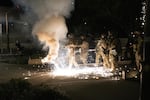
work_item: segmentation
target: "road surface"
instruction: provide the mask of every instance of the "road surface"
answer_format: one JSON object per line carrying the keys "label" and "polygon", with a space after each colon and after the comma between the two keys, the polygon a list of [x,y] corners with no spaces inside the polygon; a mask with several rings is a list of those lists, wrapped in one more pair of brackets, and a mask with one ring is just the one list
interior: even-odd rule
{"label": "road surface", "polygon": [[113,80],[109,78],[92,79],[84,79],[66,78],[62,77],[52,78],[48,73],[44,72],[39,72],[30,70],[26,68],[25,69],[26,65],[22,65],[8,64],[1,63],[0,66],[0,83],[5,82],[6,82],[12,78],[21,78],[26,79],[34,85],[43,84],[49,85],[51,87],[59,89],[59,90],[67,95],[72,99],[70,100],[139,100],[139,94],[140,90],[139,87],[140,85],[138,81],[117,80]]}

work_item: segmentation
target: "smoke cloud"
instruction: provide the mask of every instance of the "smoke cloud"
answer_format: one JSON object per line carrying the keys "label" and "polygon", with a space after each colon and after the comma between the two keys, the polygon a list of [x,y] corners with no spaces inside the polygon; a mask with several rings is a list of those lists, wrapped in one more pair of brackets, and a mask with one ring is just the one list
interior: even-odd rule
{"label": "smoke cloud", "polygon": [[57,58],[59,50],[59,45],[60,45],[59,41],[65,38],[68,31],[65,20],[65,17],[69,17],[70,16],[70,12],[74,9],[74,0],[13,0],[16,5],[18,5],[22,6],[22,7],[26,13],[26,15],[29,11],[30,13],[32,12],[34,16],[31,17],[36,18],[38,18],[37,19],[33,28],[32,33],[34,36],[38,36],[37,37],[41,42],[45,44],[45,46],[49,47],[49,51],[47,56],[43,59],[43,63],[44,62],[50,61],[51,62]]}
{"label": "smoke cloud", "polygon": [[54,15],[59,15],[67,17],[71,16],[70,15],[70,13],[73,9],[74,11],[74,0],[11,0],[13,1],[15,5],[19,5],[23,7],[21,8],[24,8],[24,11],[35,13],[39,18],[44,18],[42,17],[50,16],[56,14]]}

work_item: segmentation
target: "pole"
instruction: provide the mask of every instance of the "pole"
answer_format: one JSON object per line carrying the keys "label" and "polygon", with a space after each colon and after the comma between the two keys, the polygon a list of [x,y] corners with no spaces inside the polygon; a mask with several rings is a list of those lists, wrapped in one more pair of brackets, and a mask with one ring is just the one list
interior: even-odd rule
{"label": "pole", "polygon": [[2,48],[2,24],[0,24],[0,44]]}
{"label": "pole", "polygon": [[6,30],[7,42],[7,48],[9,52],[10,49],[9,42],[9,38],[8,25],[8,16],[7,11],[5,15],[6,25]]}
{"label": "pole", "polygon": [[3,46],[2,39],[3,39],[2,36],[2,24],[0,24],[0,53],[2,53]]}

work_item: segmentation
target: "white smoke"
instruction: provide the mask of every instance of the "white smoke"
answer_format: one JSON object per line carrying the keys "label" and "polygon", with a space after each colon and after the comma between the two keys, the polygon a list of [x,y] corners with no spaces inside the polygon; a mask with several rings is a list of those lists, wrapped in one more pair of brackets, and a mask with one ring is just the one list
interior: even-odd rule
{"label": "white smoke", "polygon": [[39,18],[43,18],[42,17],[54,15],[54,14],[63,16],[68,17],[70,16],[70,12],[74,9],[74,0],[11,0],[15,3],[13,4],[19,5],[23,7],[25,11],[31,10],[38,15]]}
{"label": "white smoke", "polygon": [[49,47],[49,51],[47,56],[45,58],[46,61],[51,61],[51,59],[53,59],[57,58],[59,50],[60,45],[59,41],[65,38],[68,31],[68,29],[65,21],[65,17],[69,17],[71,12],[74,8],[74,0],[13,0],[16,5],[18,5],[18,4],[22,6],[26,12],[31,12],[35,14],[32,14],[37,16],[32,16],[39,19],[36,21],[34,26],[32,32],[33,35],[38,37],[38,39],[42,42],[46,44],[44,45]]}
{"label": "white smoke", "polygon": [[49,47],[49,51],[47,56],[45,58],[44,62],[51,62],[55,60],[58,56],[60,40],[65,39],[67,32],[68,32],[67,27],[65,23],[65,19],[61,16],[57,16],[53,15],[55,16],[51,16],[40,21],[36,24],[33,30],[33,34],[36,35],[41,42],[45,43],[45,46]]}

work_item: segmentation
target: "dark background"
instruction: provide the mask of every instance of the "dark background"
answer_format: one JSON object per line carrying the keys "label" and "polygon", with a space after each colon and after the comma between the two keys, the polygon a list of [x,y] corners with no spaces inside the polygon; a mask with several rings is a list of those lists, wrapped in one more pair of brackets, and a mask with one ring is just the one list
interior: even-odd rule
{"label": "dark background", "polygon": [[[75,0],[75,9],[76,10],[72,11],[71,17],[67,19],[67,23],[70,31],[77,34],[84,33],[100,33],[104,32],[108,30],[112,30],[119,34],[120,37],[126,37],[131,31],[138,30],[142,30],[139,25],[140,22],[139,19],[141,15],[142,4],[141,4],[143,0]],[[15,7],[13,4],[11,0],[0,0],[0,6],[4,6]]]}
{"label": "dark background", "polygon": [[[108,30],[113,30],[117,32],[120,38],[121,37],[126,37],[131,31],[138,30],[144,30],[145,32],[145,37],[149,36],[150,30],[149,25],[150,27],[150,6],[149,4],[150,0],[146,0],[147,4],[146,19],[146,24],[144,29],[140,29],[139,26],[139,17],[142,16],[140,12],[141,12],[142,7],[141,2],[144,0],[76,0],[75,3],[75,9],[72,13],[70,18],[67,19],[67,23],[70,30],[70,31],[75,32],[76,32],[76,34],[90,33],[94,34],[95,33],[104,32]],[[150,62],[149,51],[150,48],[149,41],[147,41],[145,46],[146,50],[146,55],[144,64],[143,83],[143,90],[145,90],[149,91],[148,86],[149,88],[149,70],[144,70],[147,68],[149,69]],[[12,0],[0,0],[0,6],[15,7],[11,1]],[[145,98],[149,97],[148,92],[143,92],[143,97]],[[138,18],[138,20],[135,19]]]}
{"label": "dark background", "polygon": [[9,7],[13,6],[13,4],[11,0],[0,0],[0,6],[11,6]]}

